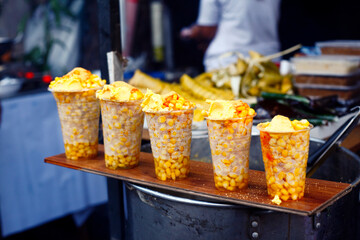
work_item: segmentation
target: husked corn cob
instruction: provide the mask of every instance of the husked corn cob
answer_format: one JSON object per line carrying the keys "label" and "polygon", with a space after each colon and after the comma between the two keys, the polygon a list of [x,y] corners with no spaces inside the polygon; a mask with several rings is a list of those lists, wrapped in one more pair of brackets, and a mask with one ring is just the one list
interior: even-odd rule
{"label": "husked corn cob", "polygon": [[309,146],[309,136],[310,138],[309,130],[300,131],[291,133],[269,133],[264,131],[260,131],[260,137],[262,145],[263,160],[265,165],[268,194],[272,197],[279,196],[281,200],[286,201],[289,199],[296,200],[300,199],[304,196],[304,192],[306,175],[306,170]]}
{"label": "husked corn cob", "polygon": [[187,110],[181,110],[166,112],[146,113],[146,117],[151,138],[151,146],[154,158],[156,178],[163,181],[181,179],[187,177],[190,170],[190,161],[191,129],[193,114],[192,108]]}
{"label": "husked corn cob", "polygon": [[218,99],[231,100],[235,97],[231,91],[224,92],[224,90],[222,90],[212,87],[208,87],[200,85],[199,83],[195,81],[190,77],[188,75],[184,74],[180,79],[180,81],[182,88],[189,92],[196,97],[203,100],[207,99],[216,100]]}
{"label": "husked corn cob", "polygon": [[154,78],[146,74],[139,70],[136,70],[133,77],[129,80],[129,84],[130,84],[138,88],[146,89],[148,88],[152,90],[156,93],[161,93],[165,85],[164,84],[160,79]]}
{"label": "husked corn cob", "polygon": [[55,98],[57,102],[59,116],[61,123],[64,143],[66,156],[67,158],[75,160],[83,158],[91,158],[97,156],[98,140],[98,131],[100,107],[98,101],[95,96],[95,90],[87,90],[89,91],[77,92],[53,92]]}
{"label": "husked corn cob", "polygon": [[209,138],[212,156],[214,174],[215,188],[232,191],[238,189],[242,189],[247,187],[248,183],[249,155],[252,123],[252,116],[250,117],[241,119],[225,120],[215,120],[207,119]]}
{"label": "husked corn cob", "polygon": [[103,124],[103,129],[105,153],[105,164],[107,168],[114,169],[127,169],[132,168],[138,165],[141,144],[142,126],[143,128],[144,115],[140,106],[141,101],[118,102],[101,100],[101,108]]}

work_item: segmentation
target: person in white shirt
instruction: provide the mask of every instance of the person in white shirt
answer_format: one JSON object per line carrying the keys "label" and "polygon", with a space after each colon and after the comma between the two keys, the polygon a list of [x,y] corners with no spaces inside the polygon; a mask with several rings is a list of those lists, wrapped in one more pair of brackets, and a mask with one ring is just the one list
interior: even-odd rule
{"label": "person in white shirt", "polygon": [[225,63],[218,58],[226,52],[238,52],[248,57],[248,51],[252,50],[264,55],[274,54],[280,50],[280,44],[278,34],[278,24],[280,12],[280,0],[201,0],[199,10],[199,15],[195,25],[185,29],[181,33],[182,38],[207,39],[212,39],[205,52],[204,61],[205,70],[208,71],[219,68],[222,65],[231,63],[231,61],[236,61],[235,55],[231,58],[227,58]]}

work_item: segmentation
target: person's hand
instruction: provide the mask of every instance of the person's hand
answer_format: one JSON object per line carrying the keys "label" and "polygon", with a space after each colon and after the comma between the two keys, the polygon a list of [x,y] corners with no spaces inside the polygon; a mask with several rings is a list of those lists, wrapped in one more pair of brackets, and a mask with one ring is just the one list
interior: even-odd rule
{"label": "person's hand", "polygon": [[180,37],[184,39],[185,39],[206,40],[211,41],[214,37],[216,33],[217,27],[218,26],[205,26],[197,25],[193,25],[182,29],[180,33]]}
{"label": "person's hand", "polygon": [[181,30],[180,35],[181,38],[187,40],[192,39],[197,41],[198,43],[198,49],[205,52],[209,44],[216,34],[217,26],[208,26],[192,25],[192,26],[184,28]]}

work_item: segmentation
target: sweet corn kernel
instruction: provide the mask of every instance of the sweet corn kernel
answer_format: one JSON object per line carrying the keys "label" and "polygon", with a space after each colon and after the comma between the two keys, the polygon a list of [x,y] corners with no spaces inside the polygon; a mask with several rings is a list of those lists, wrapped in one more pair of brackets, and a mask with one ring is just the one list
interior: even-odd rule
{"label": "sweet corn kernel", "polygon": [[158,119],[159,124],[160,123],[164,123],[166,121],[166,117],[164,116],[160,116]]}

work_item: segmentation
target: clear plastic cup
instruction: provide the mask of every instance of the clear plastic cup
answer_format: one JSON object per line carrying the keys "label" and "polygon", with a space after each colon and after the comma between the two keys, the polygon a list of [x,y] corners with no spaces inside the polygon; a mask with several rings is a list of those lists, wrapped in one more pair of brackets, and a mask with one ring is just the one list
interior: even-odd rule
{"label": "clear plastic cup", "polygon": [[219,120],[207,119],[208,132],[209,136],[209,141],[211,150],[214,176],[215,187],[220,190],[224,190],[233,191],[246,188],[248,185],[249,155],[251,139],[251,133],[253,121],[253,115],[252,117],[242,118],[237,118],[226,120]]}
{"label": "clear plastic cup", "polygon": [[51,90],[57,103],[58,112],[61,124],[64,144],[66,157],[69,159],[76,160],[84,158],[92,158],[97,156],[98,152],[98,141],[99,123],[100,107],[99,102],[96,98],[95,93],[97,89],[88,90],[75,92],[57,92]]}
{"label": "clear plastic cup", "polygon": [[301,199],[304,195],[307,162],[308,158],[310,133],[311,125],[305,129],[287,133],[271,132],[265,131],[261,123],[257,127],[260,131],[260,137],[263,160],[265,167],[266,179],[268,194],[272,197],[278,195],[281,200],[286,201],[289,199],[296,200]]}
{"label": "clear plastic cup", "polygon": [[192,132],[193,109],[186,110],[178,110],[163,112],[145,112],[149,132],[152,151],[154,159],[156,177],[160,180],[164,181],[169,180],[176,180],[185,178],[188,176],[190,169],[190,156]]}
{"label": "clear plastic cup", "polygon": [[101,107],[105,155],[105,164],[108,169],[128,169],[136,167],[139,162],[143,124],[144,122],[144,114],[140,106],[141,100],[119,102],[113,101],[101,100]]}

